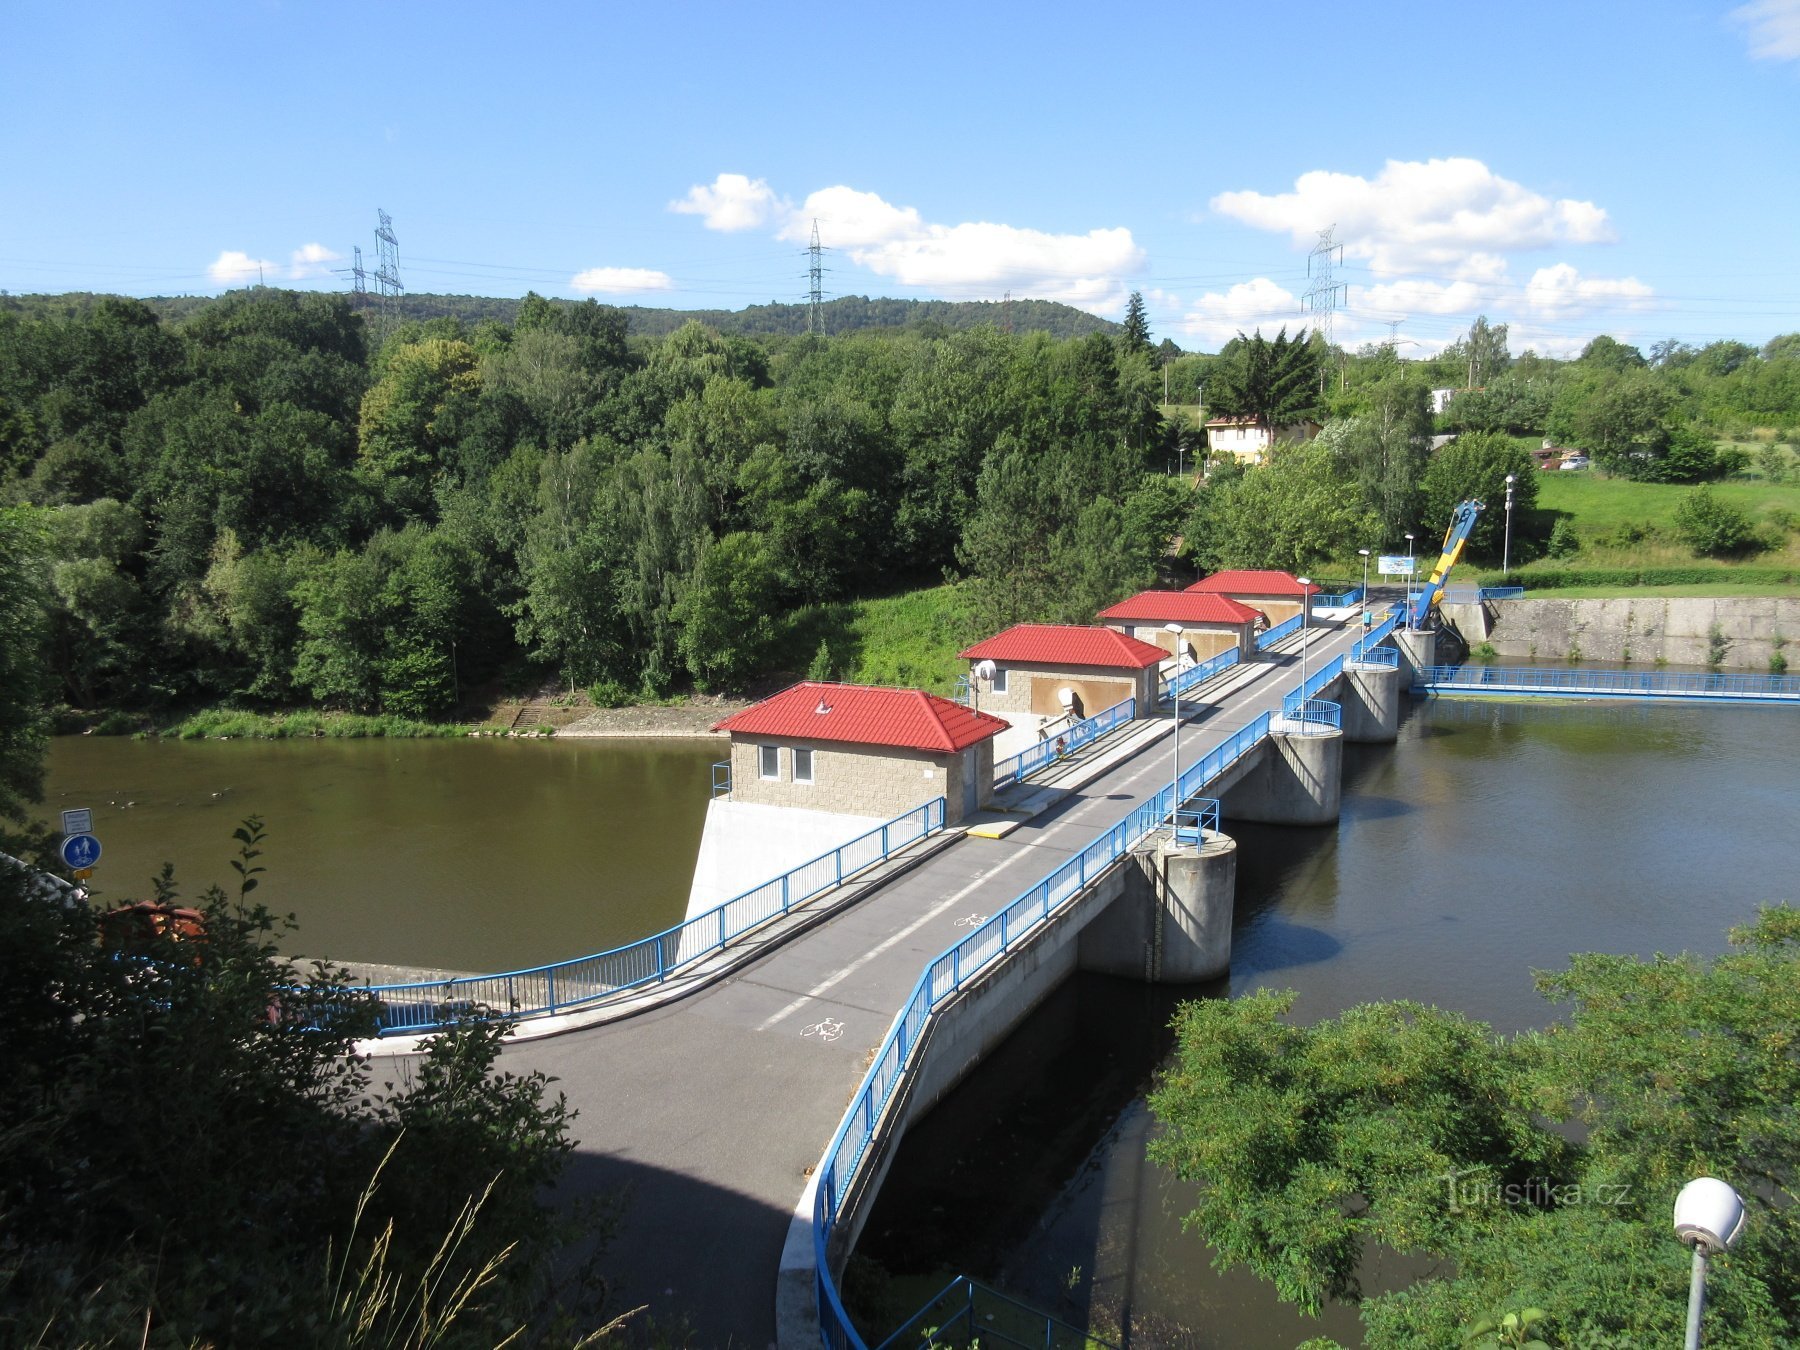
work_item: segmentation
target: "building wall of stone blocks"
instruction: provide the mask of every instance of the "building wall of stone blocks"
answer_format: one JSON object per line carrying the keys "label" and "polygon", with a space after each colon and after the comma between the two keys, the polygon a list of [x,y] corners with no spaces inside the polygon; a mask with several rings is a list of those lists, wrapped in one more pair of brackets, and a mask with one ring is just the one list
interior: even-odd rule
{"label": "building wall of stone blocks", "polygon": [[[985,681],[977,684],[978,705],[983,711],[1012,713],[1033,712],[1053,714],[1061,710],[1056,691],[1066,687],[1075,689],[1081,696],[1086,716],[1093,716],[1125,697],[1135,697],[1141,706],[1154,701],[1158,668],[1053,667],[1048,665],[1008,662],[995,662],[1008,675],[1006,692],[995,692]],[[1124,691],[1112,697],[1114,688]]]}
{"label": "building wall of stone blocks", "polygon": [[[959,818],[962,804],[961,755],[938,755],[892,747],[810,743],[787,738],[733,735],[731,748],[732,798],[736,801],[863,815],[886,821],[941,795],[947,799],[947,820]],[[760,777],[760,746],[778,746],[780,777],[771,780]],[[794,749],[813,750],[813,782],[794,781]],[[985,772],[978,752],[977,782],[986,781],[980,801],[992,795],[992,741],[978,747],[985,755]]]}
{"label": "building wall of stone blocks", "polygon": [[[1235,645],[1246,653],[1254,651],[1253,622],[1241,625],[1221,624],[1184,625],[1183,636],[1194,651],[1196,661],[1204,661]],[[1107,626],[1174,653],[1176,636],[1161,625],[1134,621],[1106,620]]]}

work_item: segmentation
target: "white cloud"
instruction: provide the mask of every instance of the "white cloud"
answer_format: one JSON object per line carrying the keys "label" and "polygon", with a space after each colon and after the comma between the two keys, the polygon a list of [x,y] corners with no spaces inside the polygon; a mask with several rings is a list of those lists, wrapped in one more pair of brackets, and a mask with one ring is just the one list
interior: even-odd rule
{"label": "white cloud", "polygon": [[1425,161],[1388,161],[1374,179],[1325,171],[1311,171],[1297,178],[1293,192],[1269,195],[1247,190],[1222,193],[1211,200],[1213,210],[1256,228],[1288,233],[1296,244],[1312,245],[1322,227],[1335,224],[1347,257],[1367,258],[1374,272],[1389,275],[1430,268],[1492,274],[1500,254],[1561,244],[1607,242],[1614,237],[1605,211],[1592,202],[1570,199],[1553,200],[1497,175],[1478,159],[1450,158]]}
{"label": "white cloud", "polygon": [[1755,59],[1778,60],[1800,60],[1800,0],[1754,0],[1731,11],[1729,17],[1733,24],[1747,31],[1750,55]]}
{"label": "white cloud", "polygon": [[315,242],[305,244],[292,252],[288,276],[297,280],[327,275],[330,269],[327,265],[342,259],[342,255],[321,244]]}
{"label": "white cloud", "polygon": [[270,260],[253,258],[245,252],[234,250],[224,250],[207,268],[207,274],[217,284],[227,286],[261,280],[270,274],[280,276],[282,270],[280,265]]}
{"label": "white cloud", "polygon": [[1452,315],[1477,312],[1488,302],[1485,288],[1474,281],[1461,279],[1446,283],[1419,278],[1402,278],[1395,281],[1357,289],[1357,306],[1359,310],[1391,313],[1395,318],[1413,314]]}
{"label": "white cloud", "polygon": [[1647,308],[1653,297],[1652,289],[1634,277],[1612,278],[1584,277],[1570,264],[1562,263],[1535,271],[1525,290],[1526,303],[1534,312],[1545,317],[1573,317],[1601,309],[1614,311]]}
{"label": "white cloud", "polygon": [[1216,348],[1236,336],[1239,331],[1250,333],[1260,327],[1267,330],[1265,336],[1272,336],[1283,324],[1293,332],[1306,325],[1296,296],[1265,276],[1248,282],[1235,284],[1223,293],[1209,292],[1202,295],[1178,324],[1180,331]]}
{"label": "white cloud", "polygon": [[651,269],[627,267],[599,267],[584,270],[572,277],[570,284],[573,289],[583,293],[626,293],[673,289],[673,279],[666,273]]}
{"label": "white cloud", "polygon": [[711,185],[693,185],[684,198],[668,203],[668,209],[677,213],[701,215],[708,229],[729,232],[755,228],[784,215],[789,208],[763,179],[752,180],[745,175],[733,173],[720,173]]}

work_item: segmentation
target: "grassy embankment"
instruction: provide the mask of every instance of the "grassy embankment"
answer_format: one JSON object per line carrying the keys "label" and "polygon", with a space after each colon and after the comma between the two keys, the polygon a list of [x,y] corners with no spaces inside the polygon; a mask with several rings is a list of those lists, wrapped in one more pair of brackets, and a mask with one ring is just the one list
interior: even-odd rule
{"label": "grassy embankment", "polygon": [[823,664],[832,679],[855,683],[916,687],[944,695],[953,694],[957,677],[966,673],[966,663],[957,659],[956,652],[986,635],[974,613],[965,585],[945,584],[888,597],[810,606],[789,615],[776,648],[791,655],[795,676],[807,675],[809,663],[818,663],[821,643],[826,647]]}
{"label": "grassy embankment", "polygon": [[373,738],[408,739],[462,736],[469,733],[468,725],[419,721],[394,716],[305,711],[266,713],[227,709],[203,710],[160,730],[162,736],[181,739],[224,738],[266,739],[313,738],[350,739]]}

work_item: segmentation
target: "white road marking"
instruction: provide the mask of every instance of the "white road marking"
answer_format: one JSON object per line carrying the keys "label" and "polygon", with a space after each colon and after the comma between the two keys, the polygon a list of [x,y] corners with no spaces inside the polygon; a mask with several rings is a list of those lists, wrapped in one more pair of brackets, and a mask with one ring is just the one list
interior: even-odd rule
{"label": "white road marking", "polygon": [[800,1033],[802,1037],[816,1037],[823,1043],[831,1043],[841,1038],[845,1029],[845,1023],[839,1019],[825,1018],[806,1027]]}

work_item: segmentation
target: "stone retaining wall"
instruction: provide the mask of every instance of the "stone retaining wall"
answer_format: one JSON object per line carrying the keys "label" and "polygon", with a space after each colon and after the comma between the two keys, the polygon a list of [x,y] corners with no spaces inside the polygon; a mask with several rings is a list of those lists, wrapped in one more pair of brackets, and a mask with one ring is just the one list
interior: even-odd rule
{"label": "stone retaining wall", "polygon": [[[1485,639],[1500,657],[1691,665],[1768,672],[1775,654],[1800,639],[1800,599],[1769,597],[1694,598],[1650,596],[1612,599],[1529,599],[1495,602],[1487,607],[1492,627]],[[1485,640],[1480,633],[1464,632],[1473,646]],[[1791,662],[1800,657],[1800,645],[1784,657]]]}

